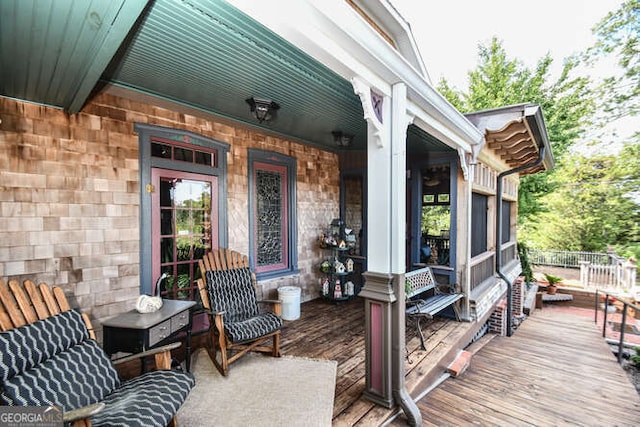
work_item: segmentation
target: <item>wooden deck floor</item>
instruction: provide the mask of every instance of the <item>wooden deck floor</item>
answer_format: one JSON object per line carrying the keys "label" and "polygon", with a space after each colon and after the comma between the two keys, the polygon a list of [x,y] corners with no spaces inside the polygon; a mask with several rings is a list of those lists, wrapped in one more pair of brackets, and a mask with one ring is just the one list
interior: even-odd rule
{"label": "wooden deck floor", "polygon": [[[300,319],[285,323],[282,334],[281,349],[283,354],[304,357],[338,360],[333,425],[338,426],[366,426],[379,425],[385,420],[391,417],[397,409],[388,409],[374,404],[362,397],[365,386],[364,313],[363,299],[356,298],[346,303],[334,304],[321,300],[316,300],[302,304]],[[417,395],[424,389],[442,375],[447,365],[455,358],[460,339],[469,341],[468,334],[472,326],[468,323],[460,323],[453,320],[439,318],[423,325],[423,332],[428,342],[426,351],[421,349],[419,339],[416,332],[415,323],[409,322],[407,329],[406,387],[411,395]]]}
{"label": "wooden deck floor", "polygon": [[[540,425],[640,425],[640,398],[589,318],[576,316],[557,310],[536,310],[511,337],[495,337],[476,352],[468,370],[458,378],[446,380],[418,402],[424,425]],[[282,354],[306,357],[338,360],[334,414],[334,426],[375,426],[383,424],[398,411],[374,405],[361,397],[365,385],[363,304],[359,298],[350,302],[337,305],[318,300],[302,304],[300,320],[285,323],[282,338]],[[413,325],[407,326],[406,388],[412,396],[416,396],[436,379],[446,368],[443,364],[462,341],[467,341],[471,324],[437,319],[424,328],[425,335],[429,337],[426,351],[422,351]],[[392,421],[393,426],[406,425],[406,420],[402,414]]]}
{"label": "wooden deck floor", "polygon": [[424,425],[469,425],[550,426],[559,425],[620,426],[640,426],[640,397],[604,341],[590,318],[559,310],[538,310],[522,324],[512,337],[495,337],[475,354],[467,371],[458,378],[447,380],[418,402]]}

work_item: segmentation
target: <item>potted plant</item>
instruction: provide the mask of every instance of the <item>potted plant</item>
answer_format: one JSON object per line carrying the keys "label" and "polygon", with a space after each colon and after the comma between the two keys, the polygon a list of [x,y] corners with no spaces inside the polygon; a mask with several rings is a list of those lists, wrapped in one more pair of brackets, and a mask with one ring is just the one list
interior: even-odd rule
{"label": "potted plant", "polygon": [[557,289],[557,284],[563,280],[561,277],[550,274],[544,274],[544,275],[548,283],[548,285],[546,289],[548,294],[552,295],[556,293]]}

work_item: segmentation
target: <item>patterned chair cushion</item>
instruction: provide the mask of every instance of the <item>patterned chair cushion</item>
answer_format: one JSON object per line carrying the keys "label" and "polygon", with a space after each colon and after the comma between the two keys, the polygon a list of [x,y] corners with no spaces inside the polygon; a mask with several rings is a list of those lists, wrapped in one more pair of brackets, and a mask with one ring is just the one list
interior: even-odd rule
{"label": "patterned chair cushion", "polygon": [[39,321],[14,329],[0,333],[0,379],[4,381],[20,373],[28,370],[57,354],[68,349],[77,344],[89,339],[88,331],[80,313],[74,310],[70,310],[44,320]]}
{"label": "patterned chair cushion", "polygon": [[0,374],[3,381],[0,396],[7,405],[58,405],[68,410],[76,409],[100,401],[120,384],[117,373],[107,356],[94,340],[90,339],[84,322],[79,312],[71,310],[0,334]]}
{"label": "patterned chair cushion", "polygon": [[232,343],[236,343],[253,340],[269,333],[276,331],[282,327],[282,322],[281,318],[272,313],[259,313],[255,290],[251,276],[251,272],[249,268],[231,270],[213,271],[206,271],[207,285],[212,308],[214,312],[226,312],[223,316],[225,333]]}
{"label": "patterned chair cushion", "polygon": [[238,343],[246,341],[254,340],[260,337],[275,331],[282,327],[282,322],[281,318],[272,313],[267,312],[242,321],[224,323],[224,328],[226,336],[234,343]]}
{"label": "patterned chair cushion", "polygon": [[103,401],[106,405],[105,409],[92,417],[91,421],[93,426],[149,427],[154,426],[162,427],[166,426],[184,402],[195,382],[192,375],[184,372],[163,370],[149,372],[124,383]]}
{"label": "patterned chair cushion", "polygon": [[257,315],[259,311],[256,299],[256,293],[251,276],[251,272],[249,268],[238,269],[206,272],[207,284],[212,310],[215,312],[225,312],[224,317],[224,323],[231,322],[242,321]]}

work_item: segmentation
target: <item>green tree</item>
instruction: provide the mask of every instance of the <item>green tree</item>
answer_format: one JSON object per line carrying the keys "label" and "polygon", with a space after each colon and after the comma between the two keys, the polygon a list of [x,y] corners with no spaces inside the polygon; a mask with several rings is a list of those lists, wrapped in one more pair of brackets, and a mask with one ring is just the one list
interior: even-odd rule
{"label": "green tree", "polygon": [[540,199],[546,210],[539,215],[539,220],[528,224],[526,232],[530,244],[540,248],[600,252],[604,251],[609,247],[614,247],[619,254],[637,256],[640,251],[640,210],[638,189],[640,182],[640,135],[636,135],[635,140],[626,144],[619,155],[613,154],[604,154],[589,156],[577,154],[568,154],[557,167],[552,179],[556,187],[555,191]]}
{"label": "green tree", "polygon": [[[488,46],[479,45],[479,62],[477,68],[468,73],[470,82],[468,92],[461,92],[454,89],[443,79],[438,85],[438,90],[454,105],[463,112],[470,112],[522,103],[535,103],[542,107],[554,157],[559,160],[571,145],[584,133],[594,109],[594,103],[589,87],[589,80],[585,77],[571,77],[578,63],[573,58],[565,61],[563,69],[558,78],[553,82],[550,75],[551,57],[547,55],[540,59],[533,69],[527,69],[521,61],[509,58],[501,42],[494,37]],[[526,176],[521,180],[519,198],[519,223],[523,222],[540,212],[542,208],[539,202],[540,197],[552,190],[548,178],[548,173]]]}
{"label": "green tree", "polygon": [[594,27],[593,32],[598,38],[596,44],[586,52],[585,57],[588,62],[595,63],[607,57],[615,56],[621,69],[619,74],[606,77],[600,89],[600,107],[606,114],[604,119],[609,120],[640,113],[640,0],[627,0],[616,10],[609,13]]}

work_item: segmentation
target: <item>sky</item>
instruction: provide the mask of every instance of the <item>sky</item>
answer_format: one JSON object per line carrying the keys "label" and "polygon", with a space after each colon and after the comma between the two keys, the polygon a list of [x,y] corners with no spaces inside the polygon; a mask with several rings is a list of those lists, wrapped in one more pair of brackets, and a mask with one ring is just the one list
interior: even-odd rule
{"label": "sky", "polygon": [[442,76],[459,89],[467,89],[467,72],[476,68],[479,44],[487,46],[494,35],[502,41],[509,57],[520,59],[529,67],[533,67],[540,58],[550,52],[556,66],[555,72],[560,72],[563,59],[592,45],[595,40],[590,29],[610,11],[618,8],[623,0],[538,0],[531,2],[503,0],[390,0],[410,25],[415,39],[433,83],[437,83]]}
{"label": "sky", "polygon": [[[477,67],[479,45],[488,46],[494,36],[501,40],[509,59],[519,59],[529,68],[533,68],[539,59],[548,53],[552,56],[551,77],[557,78],[562,69],[564,59],[591,46],[596,40],[591,30],[608,12],[618,9],[624,0],[539,0],[527,2],[512,0],[389,0],[409,23],[426,68],[434,85],[443,77],[458,90],[466,91],[468,87],[467,73]],[[621,140],[640,130],[640,121],[635,118],[611,124],[605,131],[609,140]],[[610,62],[597,69],[589,70],[589,74],[596,78],[610,73],[614,63]]]}

